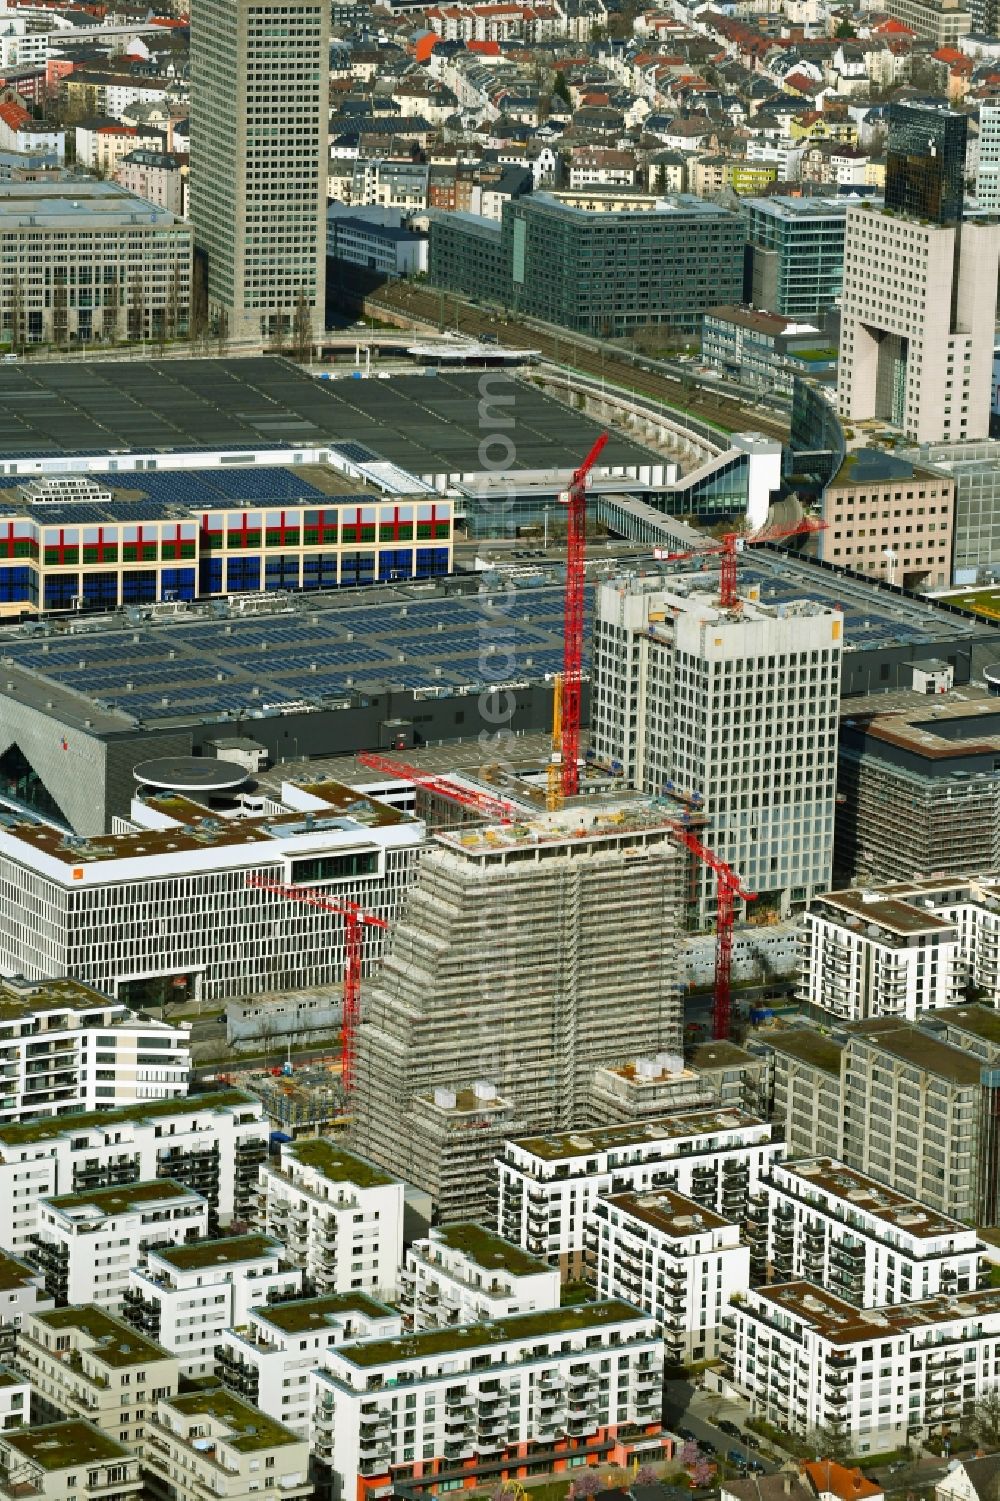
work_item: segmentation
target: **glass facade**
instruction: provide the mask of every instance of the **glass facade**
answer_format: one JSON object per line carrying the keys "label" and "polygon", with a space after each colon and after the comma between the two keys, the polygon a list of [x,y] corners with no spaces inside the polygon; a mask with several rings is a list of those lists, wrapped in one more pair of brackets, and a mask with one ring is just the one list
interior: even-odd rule
{"label": "glass facade", "polygon": [[892,105],[889,115],[889,136],[886,166],[885,206],[889,209],[939,225],[954,225],[961,221],[962,215],[967,125],[966,118],[942,106],[906,103]]}
{"label": "glass facade", "polygon": [[827,199],[794,199],[778,197],[748,201],[744,209],[750,253],[750,272],[747,299],[755,306],[795,319],[814,319],[840,303],[843,281],[846,202]]}

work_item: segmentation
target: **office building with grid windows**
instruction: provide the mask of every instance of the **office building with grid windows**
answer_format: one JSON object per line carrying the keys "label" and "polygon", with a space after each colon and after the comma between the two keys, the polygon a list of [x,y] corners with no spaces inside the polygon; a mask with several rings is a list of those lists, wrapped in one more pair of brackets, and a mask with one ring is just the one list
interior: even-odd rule
{"label": "office building with grid windows", "polygon": [[746,221],[750,258],[749,299],[753,306],[795,319],[814,319],[840,303],[842,285],[847,204],[844,198],[794,198],[779,196],[749,199],[740,207]]}
{"label": "office building with grid windows", "polygon": [[326,233],[326,176],[328,137],[329,6],[315,0],[197,0],[191,15],[191,214],[197,251],[205,258],[209,320],[236,338],[266,338],[296,329],[303,318],[314,335],[324,327]]}
{"label": "office building with grid windows", "polygon": [[[310,787],[285,785],[289,804],[268,800],[266,812],[237,803],[228,815],[179,794],[134,799],[130,818],[117,818],[113,835],[87,840],[40,821],[13,823],[0,831],[0,970],[36,979],[66,973],[137,1005],[187,997],[219,998],[338,982],[346,959],[342,919],[326,910],[250,885],[250,878],[307,887],[312,893],[357,901],[378,917],[394,920],[413,876],[424,837],[424,823],[330,780]],[[382,949],[378,929],[366,944],[366,967]],[[42,921],[24,922],[25,907],[44,915]]]}
{"label": "office building with grid windows", "polygon": [[[597,596],[592,687],[592,746],[599,762],[619,765],[628,784],[654,795],[677,795],[707,818],[702,839],[740,873],[747,889],[758,892],[757,912],[769,906],[784,913],[828,887],[832,866],[842,622],[838,611],[804,599],[775,607],[745,599],[738,610],[723,610],[698,576],[679,575],[666,579],[619,578],[600,585]],[[697,867],[697,919],[707,921],[715,906],[715,877],[705,866]]]}

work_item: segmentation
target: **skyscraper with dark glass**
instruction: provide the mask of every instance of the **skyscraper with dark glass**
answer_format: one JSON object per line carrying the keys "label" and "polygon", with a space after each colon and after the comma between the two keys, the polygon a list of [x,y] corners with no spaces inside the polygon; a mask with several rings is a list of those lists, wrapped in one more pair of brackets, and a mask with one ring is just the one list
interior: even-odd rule
{"label": "skyscraper with dark glass", "polygon": [[889,133],[886,168],[885,207],[938,225],[955,225],[961,221],[962,215],[967,123],[964,116],[934,103],[892,104],[889,115]]}

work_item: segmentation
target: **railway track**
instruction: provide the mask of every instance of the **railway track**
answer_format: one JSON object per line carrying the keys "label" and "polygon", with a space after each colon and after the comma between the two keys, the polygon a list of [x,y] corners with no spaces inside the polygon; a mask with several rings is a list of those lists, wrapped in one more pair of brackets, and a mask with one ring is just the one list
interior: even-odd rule
{"label": "railway track", "polygon": [[401,283],[382,288],[368,299],[369,305],[412,316],[417,321],[437,325],[443,309],[449,314],[445,322],[457,331],[476,336],[496,333],[499,326],[503,328],[503,342],[510,347],[536,349],[552,363],[567,365],[657,401],[732,432],[754,430],[781,441],[788,441],[788,424],[765,416],[737,399],[723,397],[703,385],[696,387],[696,399],[686,401],[681,379],[654,372],[623,358],[615,349],[604,355],[570,333],[551,333],[480,309],[451,293],[444,295]]}

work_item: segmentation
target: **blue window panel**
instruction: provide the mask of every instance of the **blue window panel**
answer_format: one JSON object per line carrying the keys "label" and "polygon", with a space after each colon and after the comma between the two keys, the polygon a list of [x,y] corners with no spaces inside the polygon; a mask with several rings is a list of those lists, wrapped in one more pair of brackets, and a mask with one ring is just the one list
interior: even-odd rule
{"label": "blue window panel", "polygon": [[227,559],[227,592],[255,591],[260,589],[261,570],[259,557],[238,557]]}
{"label": "blue window panel", "polygon": [[379,577],[380,581],[403,579],[410,579],[413,575],[413,550],[409,548],[402,549],[382,550],[379,555]]}
{"label": "blue window panel", "polygon": [[155,568],[148,570],[128,570],[124,572],[122,580],[122,604],[143,604],[156,602],[157,594],[157,576]]}
{"label": "blue window panel", "polygon": [[46,577],[44,587],[44,609],[70,609],[75,596],[79,593],[79,575],[55,575]]}
{"label": "blue window panel", "polygon": [[0,572],[0,602],[28,601],[32,596],[31,580],[34,570],[27,567],[1,567]]}
{"label": "blue window panel", "polygon": [[222,592],[222,558],[201,558],[199,565],[199,595],[219,594]]}
{"label": "blue window panel", "polygon": [[375,562],[374,554],[350,553],[344,553],[342,560],[341,584],[348,586],[373,582],[374,578]]}
{"label": "blue window panel", "polygon": [[99,572],[82,575],[82,589],[85,605],[89,608],[102,608],[115,609],[118,604],[118,580],[116,572]]}
{"label": "blue window panel", "polygon": [[161,573],[161,599],[169,598],[189,601],[195,599],[195,568],[177,568],[175,569],[163,569]]}
{"label": "blue window panel", "polygon": [[417,548],[416,553],[416,578],[422,578],[444,576],[448,574],[448,548]]}
{"label": "blue window panel", "polygon": [[296,555],[280,555],[276,557],[270,556],[266,558],[265,569],[265,590],[291,589],[298,589],[300,581],[300,569],[299,560]]}

